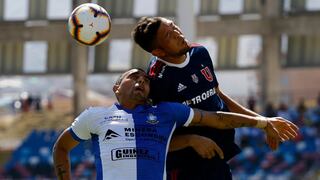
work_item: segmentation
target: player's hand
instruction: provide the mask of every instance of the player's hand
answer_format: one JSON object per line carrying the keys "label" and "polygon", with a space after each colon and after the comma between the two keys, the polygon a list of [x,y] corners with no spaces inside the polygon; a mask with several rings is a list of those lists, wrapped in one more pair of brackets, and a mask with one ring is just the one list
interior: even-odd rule
{"label": "player's hand", "polygon": [[190,140],[190,146],[203,158],[211,159],[212,158],[218,154],[218,155],[222,160],[224,157],[224,156],[223,152],[219,146],[212,140],[209,138],[203,136],[197,135],[192,135],[192,137]]}
{"label": "player's hand", "polygon": [[271,150],[273,150],[273,151],[278,149],[280,142],[280,140],[275,138],[268,135],[267,135],[266,139],[267,143]]}
{"label": "player's hand", "polygon": [[281,117],[271,117],[273,118],[268,118],[268,122],[266,127],[265,130],[267,137],[267,142],[270,148],[273,150],[277,149],[279,145],[279,142],[283,142],[297,137],[299,128],[296,125],[289,121]]}

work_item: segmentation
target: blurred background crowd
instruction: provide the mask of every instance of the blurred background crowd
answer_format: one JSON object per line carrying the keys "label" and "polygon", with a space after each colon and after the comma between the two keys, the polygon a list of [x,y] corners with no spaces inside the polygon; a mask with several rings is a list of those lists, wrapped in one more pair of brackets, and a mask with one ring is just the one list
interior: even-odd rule
{"label": "blurred background crowd", "polygon": [[[251,128],[241,128],[236,130],[236,136],[237,142],[242,148],[242,152],[230,161],[233,176],[235,180],[258,179],[315,179],[320,176],[320,94],[316,101],[316,105],[312,107],[306,107],[303,100],[299,104],[293,105],[289,105],[282,103],[277,107],[270,104],[261,114],[268,116],[282,116],[292,121],[300,127],[300,135],[293,141],[289,141],[281,144],[279,149],[275,151],[271,151],[265,143],[265,138],[262,130]],[[15,149],[11,151],[0,169],[0,179],[54,179],[55,177],[53,169],[52,150],[55,141],[61,132],[61,130],[51,129],[41,129],[37,130],[33,130],[24,137],[20,145]],[[91,150],[91,141],[83,142],[71,152],[72,175],[76,179],[95,179],[94,156]],[[43,113],[52,107],[49,106],[47,110],[41,109],[35,106],[36,113]],[[248,99],[248,108],[255,109],[254,102],[252,105],[252,99]],[[28,113],[22,108],[20,113]],[[35,100],[34,104],[37,104]]]}

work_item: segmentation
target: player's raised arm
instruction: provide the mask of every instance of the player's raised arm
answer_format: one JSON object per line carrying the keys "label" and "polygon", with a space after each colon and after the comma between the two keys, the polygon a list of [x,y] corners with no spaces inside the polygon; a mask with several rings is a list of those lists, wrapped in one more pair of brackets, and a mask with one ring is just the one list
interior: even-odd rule
{"label": "player's raised arm", "polygon": [[266,133],[270,136],[280,140],[281,141],[292,139],[296,137],[298,133],[298,127],[289,121],[283,118],[279,117],[270,118],[260,117],[255,117],[236,113],[226,112],[221,112],[219,111],[215,112],[211,112],[194,109],[194,117],[190,125],[202,125],[212,127],[219,129],[228,129],[242,127],[254,127],[258,128],[265,129]]}

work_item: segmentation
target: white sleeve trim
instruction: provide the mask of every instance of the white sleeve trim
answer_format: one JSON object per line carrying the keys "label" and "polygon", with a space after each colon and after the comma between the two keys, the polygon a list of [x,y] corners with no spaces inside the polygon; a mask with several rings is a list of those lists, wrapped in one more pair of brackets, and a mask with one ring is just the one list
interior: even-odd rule
{"label": "white sleeve trim", "polygon": [[187,127],[188,126],[189,126],[192,121],[194,117],[194,112],[192,108],[190,108],[190,111],[188,119],[183,126]]}

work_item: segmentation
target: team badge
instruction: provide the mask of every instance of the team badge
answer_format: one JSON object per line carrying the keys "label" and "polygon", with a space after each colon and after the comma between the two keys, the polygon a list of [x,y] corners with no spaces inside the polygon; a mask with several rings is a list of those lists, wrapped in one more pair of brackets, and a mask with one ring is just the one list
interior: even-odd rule
{"label": "team badge", "polygon": [[157,119],[157,117],[151,113],[150,113],[147,118],[149,119],[146,121],[146,122],[153,125],[160,123],[159,122]]}
{"label": "team badge", "polygon": [[201,72],[202,74],[206,79],[207,80],[210,82],[214,81],[213,80],[213,76],[209,68],[206,66],[205,68],[201,69]]}
{"label": "team badge", "polygon": [[195,75],[197,74],[192,74],[191,76],[194,83],[198,83],[199,80],[197,76]]}

